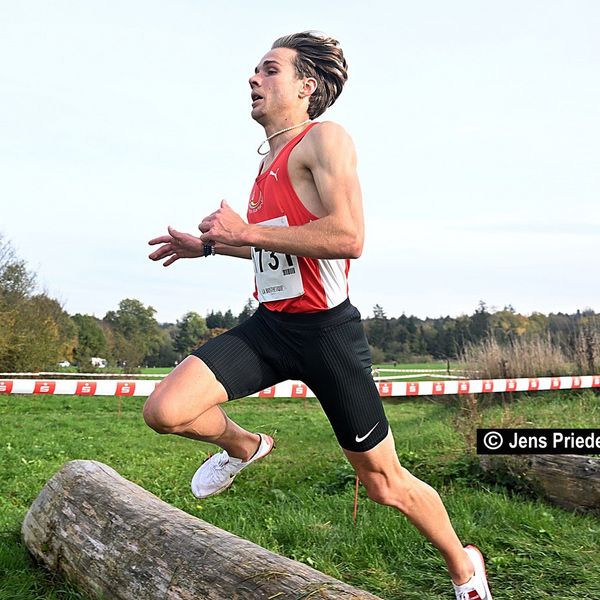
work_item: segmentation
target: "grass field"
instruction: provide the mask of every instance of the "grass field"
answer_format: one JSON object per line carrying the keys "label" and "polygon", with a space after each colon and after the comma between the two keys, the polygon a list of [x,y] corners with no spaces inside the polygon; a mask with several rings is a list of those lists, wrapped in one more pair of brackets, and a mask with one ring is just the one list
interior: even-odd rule
{"label": "grass field", "polygon": [[[83,599],[68,583],[53,578],[31,562],[20,538],[20,524],[30,504],[46,482],[68,460],[83,458],[102,461],[173,505],[225,529],[390,600],[454,598],[441,558],[399,512],[370,503],[361,489],[358,523],[352,525],[353,477],[316,401],[249,399],[230,404],[228,413],[249,429],[268,432],[277,438],[278,448],[260,464],[242,473],[228,493],[199,502],[189,492],[189,478],[212,447],[173,436],[159,436],[146,427],[140,416],[143,399],[124,400],[122,416],[118,418],[116,398],[51,396],[0,396],[0,600]],[[576,600],[600,598],[600,522],[592,517],[572,514],[527,496],[486,482],[474,459],[465,453],[464,439],[454,426],[459,411],[457,404],[418,400],[385,405],[401,460],[415,474],[439,489],[461,539],[480,546],[488,557],[488,570],[495,600]],[[490,404],[483,411],[484,424],[492,426],[508,420],[530,426],[600,426],[600,397],[590,392],[571,393],[557,392],[522,397],[507,408]]]}

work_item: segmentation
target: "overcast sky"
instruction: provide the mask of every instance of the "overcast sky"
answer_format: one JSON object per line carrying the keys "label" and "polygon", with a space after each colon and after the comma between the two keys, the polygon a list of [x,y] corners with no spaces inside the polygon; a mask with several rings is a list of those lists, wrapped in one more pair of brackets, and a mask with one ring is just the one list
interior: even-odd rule
{"label": "overcast sky", "polygon": [[349,81],[338,101],[323,117],[343,124],[357,145],[367,227],[364,255],[350,269],[350,295],[365,317],[378,302],[389,315],[441,316],[473,312],[480,300],[498,309],[509,303],[522,313],[600,309],[600,1],[498,1],[259,1],[12,1],[0,0],[0,230],[37,274],[41,285],[70,311],[102,316],[130,296],[156,308],[158,321],[174,321],[188,311],[241,310],[254,287],[251,262],[224,257],[179,261],[168,269],[148,260],[147,240],[164,232],[168,224],[192,233],[223,197],[243,215],[259,159],[256,150],[265,133],[250,117],[249,75],[275,38],[294,31],[317,28],[339,39],[349,62]]}

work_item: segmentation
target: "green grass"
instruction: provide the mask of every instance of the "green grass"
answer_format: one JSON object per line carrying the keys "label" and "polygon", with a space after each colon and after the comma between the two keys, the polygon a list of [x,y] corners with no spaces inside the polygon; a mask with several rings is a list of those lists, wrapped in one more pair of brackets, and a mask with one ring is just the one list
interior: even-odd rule
{"label": "green grass", "polygon": [[[241,475],[228,493],[199,502],[189,492],[189,478],[212,447],[174,436],[159,436],[146,427],[140,416],[143,399],[124,399],[122,416],[118,418],[116,398],[16,396],[0,396],[0,600],[83,599],[72,587],[32,564],[20,539],[20,526],[27,509],[48,479],[68,460],[80,458],[100,460],[173,505],[236,534],[390,600],[426,598],[434,600],[454,598],[440,557],[399,512],[371,503],[361,490],[358,524],[352,524],[353,476],[316,401],[249,399],[229,404],[228,413],[245,427],[274,434],[279,445],[269,458]],[[541,501],[486,482],[474,461],[465,454],[463,439],[453,425],[458,409],[454,403],[437,403],[422,399],[385,405],[401,460],[413,473],[438,488],[461,539],[479,545],[488,557],[488,571],[496,600],[600,598],[600,522],[592,517],[572,514]],[[498,425],[507,419],[526,419],[531,426],[600,426],[600,397],[590,392],[569,394],[557,392],[521,397],[506,407],[490,405],[483,412],[486,425]]]}

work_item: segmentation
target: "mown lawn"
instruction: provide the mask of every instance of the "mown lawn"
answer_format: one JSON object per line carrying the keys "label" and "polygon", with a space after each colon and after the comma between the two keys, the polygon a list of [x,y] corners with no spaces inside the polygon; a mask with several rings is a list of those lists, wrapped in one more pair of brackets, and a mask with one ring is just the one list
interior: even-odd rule
{"label": "mown lawn", "polygon": [[[22,600],[83,598],[69,584],[52,577],[31,562],[20,538],[20,525],[28,507],[48,479],[68,460],[80,458],[100,460],[177,507],[270,549],[296,559],[389,600],[454,598],[440,557],[399,512],[370,503],[362,489],[357,526],[352,524],[353,478],[316,400],[249,399],[229,404],[229,414],[247,428],[275,435],[279,446],[266,460],[242,473],[229,493],[199,502],[189,493],[189,478],[212,447],[173,436],[158,436],[145,426],[140,414],[143,399],[124,400],[122,416],[118,417],[116,398],[0,395],[0,599]],[[600,521],[592,517],[573,514],[536,499],[487,482],[473,457],[466,454],[463,434],[455,426],[459,409],[455,402],[417,400],[385,405],[403,464],[439,490],[460,536],[465,542],[478,544],[488,557],[488,570],[495,600],[561,599],[600,599]],[[485,426],[512,423],[523,426],[600,426],[600,397],[590,392],[567,393],[556,392],[523,397],[503,407],[488,398],[482,412]]]}

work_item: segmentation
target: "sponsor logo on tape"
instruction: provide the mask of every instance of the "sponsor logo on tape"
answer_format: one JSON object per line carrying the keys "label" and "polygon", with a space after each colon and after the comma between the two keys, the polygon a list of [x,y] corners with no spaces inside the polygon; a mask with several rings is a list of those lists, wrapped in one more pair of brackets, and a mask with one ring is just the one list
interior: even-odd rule
{"label": "sponsor logo on tape", "polygon": [[0,394],[10,394],[12,390],[13,386],[13,381],[9,380],[4,380],[0,381]]}
{"label": "sponsor logo on tape", "polygon": [[379,382],[378,386],[379,388],[379,392],[380,396],[391,396],[392,394],[392,384],[388,382]]}
{"label": "sponsor logo on tape", "polygon": [[135,382],[129,382],[126,381],[122,382],[117,382],[116,391],[115,396],[131,396],[134,394],[136,385]]}
{"label": "sponsor logo on tape", "polygon": [[56,386],[56,381],[36,381],[34,387],[34,394],[53,394],[55,390]]}
{"label": "sponsor logo on tape", "polygon": [[417,382],[410,382],[406,384],[406,392],[408,396],[415,396],[419,394],[419,383]]}
{"label": "sponsor logo on tape", "polygon": [[488,393],[493,392],[494,388],[494,384],[492,380],[483,380],[482,385],[482,390],[484,393]]}
{"label": "sponsor logo on tape", "polygon": [[271,398],[275,397],[276,386],[270,386],[259,392],[259,397],[262,397]]}
{"label": "sponsor logo on tape", "polygon": [[458,393],[461,394],[468,394],[470,389],[470,381],[460,381],[458,385]]}
{"label": "sponsor logo on tape", "polygon": [[301,383],[297,384],[292,385],[292,397],[302,397],[302,398],[306,397],[307,393],[307,386]]}
{"label": "sponsor logo on tape", "polygon": [[94,395],[96,390],[97,383],[94,381],[78,381],[76,390],[75,395]]}

